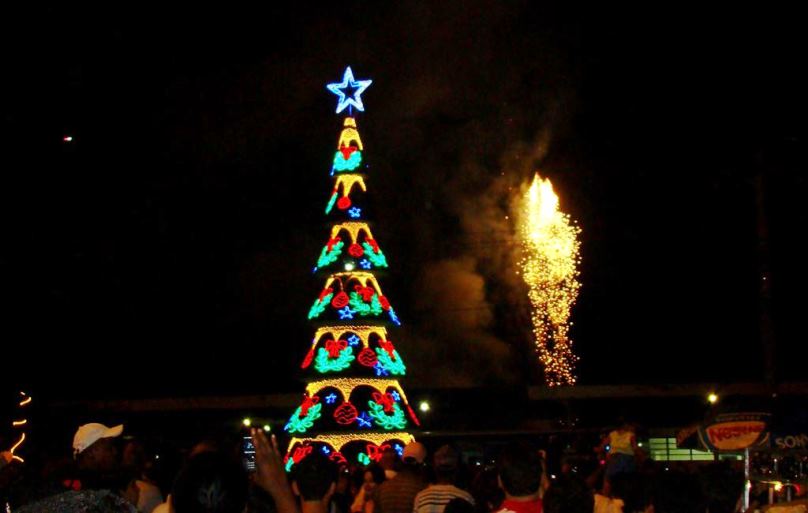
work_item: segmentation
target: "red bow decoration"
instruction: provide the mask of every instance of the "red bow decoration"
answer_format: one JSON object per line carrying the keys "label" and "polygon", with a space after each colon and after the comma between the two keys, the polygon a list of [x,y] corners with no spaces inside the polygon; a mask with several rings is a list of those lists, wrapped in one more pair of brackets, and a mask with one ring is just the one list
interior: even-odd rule
{"label": "red bow decoration", "polygon": [[330,358],[337,358],[340,356],[340,352],[347,347],[347,341],[342,339],[336,340],[330,339],[325,342],[325,347],[328,353]]}
{"label": "red bow decoration", "polygon": [[392,412],[395,401],[391,394],[387,393],[383,394],[374,391],[373,396],[374,401],[384,407],[384,411],[388,413]]}
{"label": "red bow decoration", "polygon": [[359,294],[360,294],[365,302],[370,302],[372,298],[375,293],[374,289],[371,287],[364,287],[357,284],[353,289]]}
{"label": "red bow decoration", "polygon": [[326,295],[333,293],[333,288],[329,287],[322,290],[319,296],[319,300],[321,303]]}
{"label": "red bow decoration", "polygon": [[310,446],[300,447],[296,448],[292,456],[292,459],[295,464],[299,463],[300,461],[312,452],[312,446],[308,445]]}
{"label": "red bow decoration", "polygon": [[333,451],[330,456],[330,459],[336,463],[340,465],[348,464],[346,459],[341,453],[337,451]]}
{"label": "red bow decoration", "polygon": [[301,406],[300,418],[304,417],[307,415],[309,408],[319,403],[320,398],[317,396],[312,397],[304,396],[303,402]]}
{"label": "red bow decoration", "polygon": [[367,453],[371,460],[378,462],[381,458],[385,450],[390,448],[390,444],[384,444],[380,446],[377,446],[373,444],[367,444],[366,449]]}
{"label": "red bow decoration", "polygon": [[362,246],[358,244],[354,243],[349,247],[348,252],[352,257],[358,258],[362,257],[364,254],[364,250]]}
{"label": "red bow decoration", "polygon": [[340,237],[336,237],[334,238],[330,238],[327,243],[327,251],[330,252],[335,244],[341,240],[341,238]]}
{"label": "red bow decoration", "polygon": [[379,253],[380,251],[379,246],[375,239],[367,238],[365,242],[367,242],[373,249],[375,253]]}
{"label": "red bow decoration", "polygon": [[352,146],[344,146],[339,149],[339,150],[342,154],[344,160],[348,160],[350,158],[351,154],[357,150],[357,148]]}
{"label": "red bow decoration", "polygon": [[380,340],[379,345],[382,349],[386,351],[392,360],[395,361],[396,359],[394,353],[395,349],[392,342],[388,340]]}

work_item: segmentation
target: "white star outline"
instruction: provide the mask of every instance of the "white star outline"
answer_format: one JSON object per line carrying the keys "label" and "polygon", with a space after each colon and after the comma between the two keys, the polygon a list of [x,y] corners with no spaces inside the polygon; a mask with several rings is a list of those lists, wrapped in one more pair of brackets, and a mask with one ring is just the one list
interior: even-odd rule
{"label": "white star outline", "polygon": [[[356,108],[359,112],[364,112],[364,107],[361,99],[361,95],[371,84],[373,80],[355,80],[350,66],[347,66],[341,83],[331,83],[326,86],[328,90],[339,97],[336,113],[338,114],[349,106]],[[348,97],[343,90],[348,88],[355,89],[352,97]]]}

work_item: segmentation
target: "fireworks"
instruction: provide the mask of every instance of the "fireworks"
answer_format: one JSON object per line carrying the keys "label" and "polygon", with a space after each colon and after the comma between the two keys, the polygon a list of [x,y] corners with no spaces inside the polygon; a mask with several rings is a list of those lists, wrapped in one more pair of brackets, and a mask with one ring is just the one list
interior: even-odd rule
{"label": "fireworks", "polygon": [[531,186],[523,200],[521,226],[524,254],[521,262],[522,276],[529,288],[529,297],[532,307],[531,317],[539,359],[544,368],[545,380],[548,386],[575,385],[574,366],[578,358],[573,351],[569,333],[571,308],[577,297],[580,286],[578,279],[580,258],[578,237],[580,230],[570,219],[568,215],[559,210],[559,201],[549,179],[542,179],[537,172]]}

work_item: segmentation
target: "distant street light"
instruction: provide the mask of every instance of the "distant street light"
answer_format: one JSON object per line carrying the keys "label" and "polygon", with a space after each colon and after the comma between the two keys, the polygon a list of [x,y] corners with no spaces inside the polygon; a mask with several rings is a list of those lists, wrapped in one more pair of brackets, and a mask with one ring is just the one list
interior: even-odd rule
{"label": "distant street light", "polygon": [[250,427],[252,423],[251,419],[248,417],[243,419],[242,424],[246,427]]}
{"label": "distant street light", "polygon": [[708,402],[711,404],[716,404],[719,398],[717,394],[713,393],[710,393],[707,397]]}
{"label": "distant street light", "polygon": [[430,411],[430,404],[426,401],[421,401],[419,405],[419,407],[420,411],[425,413],[429,411]]}

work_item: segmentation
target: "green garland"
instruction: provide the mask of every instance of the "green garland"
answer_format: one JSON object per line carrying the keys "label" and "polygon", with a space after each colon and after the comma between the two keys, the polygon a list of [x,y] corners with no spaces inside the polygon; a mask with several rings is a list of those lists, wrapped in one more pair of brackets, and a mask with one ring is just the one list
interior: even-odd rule
{"label": "green garland", "polygon": [[328,247],[327,245],[323,247],[322,251],[317,263],[317,268],[323,268],[333,263],[338,259],[342,252],[344,245],[344,241],[340,241],[332,245],[331,250],[332,251],[328,251]]}
{"label": "green garland", "polygon": [[364,247],[365,255],[375,267],[388,267],[387,261],[385,256],[381,250],[379,249],[378,253],[376,253],[373,247],[368,242],[363,242],[362,246]]}
{"label": "green garland", "polygon": [[300,418],[301,407],[298,407],[292,415],[284,429],[291,434],[296,433],[302,433],[311,428],[316,420],[321,417],[322,404],[318,403],[309,408],[306,416]]}
{"label": "green garland", "polygon": [[406,374],[406,367],[396,350],[393,350],[393,354],[395,358],[395,361],[392,359],[387,351],[381,348],[376,348],[375,350],[377,354],[378,362],[388,371],[393,375],[402,376]]}
{"label": "green garland", "polygon": [[375,420],[377,425],[381,426],[384,430],[405,429],[407,422],[404,413],[397,403],[393,403],[393,413],[389,415],[384,411],[384,406],[372,400],[371,399],[368,403],[370,410],[369,415]]}
{"label": "green garland", "polygon": [[366,303],[358,292],[351,292],[349,302],[350,308],[361,316],[366,316],[371,315],[377,316],[382,314],[383,309],[376,293],[374,293],[370,302],[371,303]]}
{"label": "green garland", "polygon": [[348,368],[355,357],[352,353],[352,347],[349,346],[342,350],[337,358],[331,358],[328,352],[325,348],[319,347],[315,361],[315,368],[319,373],[336,372],[341,371]]}
{"label": "green garland", "polygon": [[310,320],[317,317],[321,315],[331,301],[334,295],[333,293],[329,293],[321,300],[316,300],[310,310],[308,315],[308,319]]}

